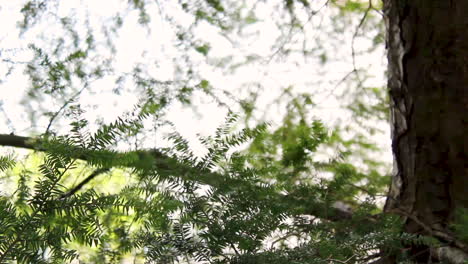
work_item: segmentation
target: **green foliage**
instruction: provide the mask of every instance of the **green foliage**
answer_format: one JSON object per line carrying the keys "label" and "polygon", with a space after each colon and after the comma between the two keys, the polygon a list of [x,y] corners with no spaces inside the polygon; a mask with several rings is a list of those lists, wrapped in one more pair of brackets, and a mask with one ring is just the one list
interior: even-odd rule
{"label": "green foliage", "polygon": [[4,171],[13,167],[16,163],[14,158],[13,155],[9,154],[11,155],[1,156],[0,157],[0,171]]}
{"label": "green foliage", "polygon": [[[176,132],[167,136],[173,143],[171,148],[147,153],[119,153],[108,149],[120,136],[138,129],[144,116],[138,116],[133,119],[121,119],[102,127],[92,134],[87,133],[87,121],[80,119],[72,123],[71,134],[64,136],[43,138],[41,148],[47,151],[44,160],[39,167],[40,177],[34,184],[34,190],[29,190],[24,182],[30,179],[25,176],[21,177],[16,196],[3,196],[1,202],[0,261],[16,260],[20,263],[64,263],[76,258],[90,262],[116,263],[132,252],[139,252],[139,256],[149,262],[160,263],[175,263],[190,259],[201,262],[230,263],[320,263],[336,259],[342,262],[351,258],[356,261],[368,258],[372,251],[384,247],[393,247],[397,240],[398,222],[389,218],[369,220],[369,214],[377,209],[371,201],[360,205],[353,218],[337,222],[314,220],[305,216],[307,211],[319,209],[325,220],[333,202],[344,197],[329,195],[343,193],[350,169],[340,163],[333,166],[336,178],[319,186],[311,184],[284,184],[285,176],[308,171],[305,165],[314,166],[311,158],[318,148],[327,138],[325,128],[318,120],[309,124],[302,119],[297,123],[290,122],[287,130],[283,127],[273,134],[268,133],[266,124],[233,132],[238,116],[229,113],[224,125],[218,128],[213,136],[200,138],[207,151],[203,157],[195,158],[186,140]],[[88,166],[107,167],[131,167],[136,178],[115,194],[98,193],[93,189],[80,190],[70,195],[62,183],[67,174],[74,174],[79,165],[78,159],[86,159]],[[232,148],[253,140],[255,152],[231,152]],[[273,142],[279,142],[284,154],[276,161],[267,158],[274,149]],[[286,240],[295,236],[302,242],[290,247]],[[87,257],[79,254],[79,248],[89,248]],[[83,112],[75,107],[76,118]],[[276,183],[270,179],[283,179]],[[265,246],[273,241],[272,248]],[[369,221],[364,227],[361,221]]]}
{"label": "green foliage", "polygon": [[20,26],[23,29],[30,27],[35,24],[37,20],[39,20],[40,16],[46,9],[47,5],[47,1],[29,1],[22,7],[21,11],[23,14],[23,20]]}
{"label": "green foliage", "polygon": [[[23,19],[19,24],[22,34],[32,29],[45,17],[62,30],[55,35],[47,31],[27,46],[33,58],[23,65],[30,85],[24,102],[29,112],[33,133],[44,116],[49,121],[46,130],[35,142],[34,148],[46,154],[31,154],[31,159],[23,159],[8,155],[0,157],[2,175],[16,185],[11,193],[0,193],[0,263],[68,263],[76,259],[84,263],[120,263],[133,258],[134,262],[165,263],[363,263],[376,259],[375,252],[381,249],[391,252],[402,248],[404,243],[435,244],[430,238],[401,235],[401,222],[396,218],[382,214],[377,197],[389,183],[379,170],[382,164],[366,155],[378,149],[366,135],[360,134],[345,140],[342,127],[327,128],[316,113],[315,92],[297,92],[293,86],[285,86],[275,102],[286,113],[270,125],[257,119],[261,94],[249,89],[246,98],[222,88],[216,79],[203,75],[202,71],[222,71],[222,76],[243,66],[253,66],[256,75],[261,76],[260,65],[269,65],[288,56],[317,60],[321,68],[336,60],[316,33],[312,40],[304,37],[310,28],[318,28],[308,24],[324,6],[315,7],[316,2],[304,0],[264,1],[207,0],[195,1],[158,1],[132,0],[109,19],[93,21],[93,15],[86,12],[84,20],[77,20],[73,13],[58,15],[61,1],[46,1],[28,1],[22,9]],[[122,71],[112,65],[117,62],[115,40],[135,13],[136,21],[150,31],[153,22],[165,19],[174,39],[160,52],[170,57],[147,59],[143,52],[143,60]],[[194,107],[200,93],[229,111],[225,121],[211,136],[197,137],[204,154],[197,156],[189,141],[163,117],[177,103]],[[112,86],[111,94],[137,94],[141,101],[132,111],[107,124],[86,119],[85,110],[95,106],[76,103],[82,93],[93,95],[102,87],[90,86],[96,80]],[[358,75],[360,69],[353,69],[360,87],[347,107],[359,118],[387,120],[387,98],[384,89],[364,86]],[[280,34],[274,42],[261,49],[272,49],[272,55],[263,56],[249,47],[255,41],[234,38],[263,34],[262,28],[256,33],[254,26],[266,26],[271,17]],[[203,35],[196,36],[196,26],[204,26],[224,39],[222,47],[247,49],[246,54],[233,53],[218,59],[219,46]],[[358,1],[325,1],[339,11],[340,16],[368,13],[368,5]],[[152,150],[147,140],[153,133],[166,135],[167,147]],[[338,21],[346,23],[336,31],[346,32],[352,24],[332,14],[332,20],[324,23],[325,28]],[[382,26],[374,33],[373,46],[382,43]],[[70,121],[68,131],[55,122],[59,117]],[[57,109],[42,109],[50,102],[62,105]],[[261,88],[260,80],[244,86]],[[244,113],[238,115],[231,113],[238,105]],[[173,66],[174,77],[162,70]],[[363,158],[362,164],[355,163],[354,157]],[[460,230],[466,226],[462,221],[455,229]],[[262,11],[275,10],[274,17]],[[136,146],[121,152],[122,146]],[[30,161],[41,158],[39,166]],[[39,102],[40,107],[32,107],[32,102]],[[235,128],[243,121],[245,128]],[[218,65],[213,69],[208,67],[211,63]],[[151,19],[156,12],[160,18]],[[195,54],[195,61],[187,54]],[[365,102],[370,97],[374,103]]]}
{"label": "green foliage", "polygon": [[455,231],[459,239],[465,242],[466,243],[468,243],[468,209],[464,208],[457,210],[456,220],[452,227]]}
{"label": "green foliage", "polygon": [[207,56],[208,53],[210,48],[209,45],[205,44],[205,45],[195,47],[195,50],[200,53],[204,55],[205,56]]}
{"label": "green foliage", "polygon": [[[92,164],[101,166],[111,164],[105,160],[106,155],[102,156],[99,152],[112,144],[121,133],[137,128],[142,117],[135,120],[126,120],[120,119],[109,125],[104,126],[95,133],[91,135],[82,132],[88,123],[84,120],[79,120],[72,123],[71,133],[67,136],[52,137],[47,136],[42,140],[41,148],[48,151],[43,162],[38,168],[41,176],[34,184],[34,190],[29,190],[25,181],[28,181],[27,174],[21,174],[16,197],[2,197],[1,214],[3,228],[0,243],[1,252],[0,257],[0,263],[13,258],[21,263],[54,263],[72,260],[77,257],[76,251],[64,248],[65,244],[74,241],[89,246],[94,246],[104,243],[102,223],[99,217],[99,213],[109,208],[118,208],[122,206],[126,208],[120,197],[113,195],[101,195],[91,189],[70,197],[65,195],[65,187],[61,183],[64,176],[76,169],[78,158],[90,157],[91,151],[94,155],[87,161]],[[79,107],[75,111],[80,113]],[[15,206],[20,209],[15,211]],[[121,162],[125,159],[121,157]]]}

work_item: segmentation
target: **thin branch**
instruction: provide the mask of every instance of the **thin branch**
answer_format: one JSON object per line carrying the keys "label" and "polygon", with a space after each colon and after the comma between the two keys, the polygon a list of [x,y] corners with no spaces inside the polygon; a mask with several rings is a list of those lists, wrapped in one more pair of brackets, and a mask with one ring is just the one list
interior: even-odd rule
{"label": "thin branch", "polygon": [[[291,27],[290,27],[288,32],[279,46],[269,57],[269,58],[266,62],[266,64],[270,64],[273,59],[280,53],[284,50],[284,48],[296,34],[298,32],[294,32],[293,29],[294,29],[293,22],[296,22],[297,19],[294,17],[292,17],[291,22]],[[312,18],[317,14],[325,7],[329,4],[330,0],[327,0],[323,5],[316,10],[310,10],[308,7],[309,15],[307,19],[304,24],[305,25],[311,22]],[[304,30],[304,26],[302,24],[301,29]]]}
{"label": "thin branch", "polygon": [[458,248],[464,251],[464,252],[468,252],[468,245],[465,243],[457,239],[452,235],[447,232],[437,230],[431,227],[419,219],[418,217],[399,208],[395,208],[388,211],[390,213],[395,213],[401,215],[410,219],[424,229],[430,236],[441,239],[447,242],[452,243]]}
{"label": "thin branch", "polygon": [[53,123],[60,113],[71,103],[84,91],[87,87],[87,85],[85,85],[85,86],[72,96],[66,101],[65,102],[51,117],[49,121],[49,123],[45,131],[45,134],[48,134]]}
{"label": "thin branch", "polygon": [[319,105],[323,103],[331,97],[334,93],[337,88],[349,78],[352,74],[356,72],[356,69],[354,69],[349,72],[341,79],[335,84],[334,88],[330,89],[330,92],[317,104]]}
{"label": "thin branch", "polygon": [[236,256],[240,257],[241,255],[238,251],[235,246],[232,242],[229,242],[229,243],[231,247],[234,251],[236,255]]}
{"label": "thin branch", "polygon": [[356,56],[355,43],[355,39],[356,39],[361,27],[362,27],[369,13],[372,9],[373,8],[371,0],[369,0],[369,4],[368,7],[364,13],[353,35],[352,40],[351,46],[352,52],[352,57],[353,71],[355,74],[360,87],[363,87],[363,83],[358,70],[356,66]]}
{"label": "thin branch", "polygon": [[6,112],[3,106],[3,101],[0,101],[0,112],[2,112],[4,116],[6,125],[7,125],[11,132],[15,132],[15,127],[14,129],[13,123],[9,116]]}
{"label": "thin branch", "polygon": [[273,241],[271,244],[270,249],[274,249],[274,246],[278,243],[287,240],[289,238],[294,236],[300,238],[304,236],[304,233],[294,232],[290,232],[282,236],[281,236]]}
{"label": "thin branch", "polygon": [[83,188],[85,184],[86,184],[99,175],[107,172],[111,169],[108,168],[101,168],[94,170],[91,174],[78,184],[66,193],[62,194],[60,197],[60,199],[64,199],[69,197],[73,195],[78,191]]}
{"label": "thin branch", "polygon": [[363,258],[358,259],[359,262],[360,260],[360,263],[369,263],[370,260],[375,260],[373,259],[379,258],[383,255],[379,252],[380,253],[375,253]]}
{"label": "thin branch", "polygon": [[344,260],[340,260],[331,258],[327,258],[326,261],[335,262],[339,263],[346,264],[353,258],[356,256],[354,255],[352,255],[352,256],[348,258],[349,259],[342,261]]}

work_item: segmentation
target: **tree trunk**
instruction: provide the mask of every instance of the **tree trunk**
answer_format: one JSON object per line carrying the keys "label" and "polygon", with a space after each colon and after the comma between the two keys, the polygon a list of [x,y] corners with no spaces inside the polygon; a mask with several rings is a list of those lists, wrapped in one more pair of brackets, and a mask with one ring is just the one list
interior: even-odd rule
{"label": "tree trunk", "polygon": [[[394,154],[394,174],[385,208],[386,212],[397,213],[405,218],[405,232],[432,236],[437,238],[459,253],[468,252],[466,246],[455,238],[450,229],[458,211],[468,208],[468,0],[384,0],[384,9],[387,28],[388,70],[389,78],[388,85],[390,94],[392,115],[392,146]],[[409,245],[409,251],[415,262],[429,262],[431,258],[444,258],[441,253],[437,256],[437,250],[426,247],[418,247]]]}

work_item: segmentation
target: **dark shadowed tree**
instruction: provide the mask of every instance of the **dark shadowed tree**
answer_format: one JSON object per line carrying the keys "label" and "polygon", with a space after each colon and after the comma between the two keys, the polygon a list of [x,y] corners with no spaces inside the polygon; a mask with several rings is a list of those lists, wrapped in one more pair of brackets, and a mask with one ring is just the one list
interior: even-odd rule
{"label": "dark shadowed tree", "polygon": [[426,263],[447,258],[455,262],[466,261],[467,247],[453,235],[453,225],[468,207],[468,34],[466,28],[468,24],[468,1],[386,0],[384,7],[387,25],[387,42],[389,66],[389,78],[388,83],[391,100],[393,140],[392,144],[395,160],[395,173],[385,208],[386,212],[397,213],[405,219],[404,230],[410,233],[431,236],[447,244],[449,247],[408,246],[409,251],[414,261]]}

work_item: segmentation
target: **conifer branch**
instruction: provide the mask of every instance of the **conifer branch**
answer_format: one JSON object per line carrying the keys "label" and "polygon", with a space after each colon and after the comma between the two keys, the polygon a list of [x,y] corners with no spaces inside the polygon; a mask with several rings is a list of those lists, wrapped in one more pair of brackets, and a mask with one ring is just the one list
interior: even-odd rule
{"label": "conifer branch", "polygon": [[[153,162],[152,167],[157,170],[172,171],[176,171],[179,176],[186,180],[194,181],[217,188],[225,188],[233,183],[228,183],[223,176],[204,169],[200,174],[200,169],[189,166],[178,161],[174,158],[170,157],[159,151],[153,149],[151,150],[144,150],[136,151],[141,160],[147,162]],[[288,194],[280,194],[272,198],[282,202],[286,201],[292,205],[297,205],[300,214],[311,215],[331,221],[339,221],[348,220],[353,217],[353,211],[338,207],[330,207],[323,202],[317,201],[312,201],[294,193]],[[41,141],[37,139],[9,134],[0,134],[0,145],[48,152],[41,145]],[[68,192],[64,194],[61,198],[69,197],[75,193],[96,176],[110,169],[108,168],[103,168],[97,170]],[[90,159],[85,155],[80,151],[76,151],[80,156],[75,158],[83,160]],[[370,215],[364,220],[370,223],[375,222],[375,216]],[[189,175],[197,175],[196,178]],[[188,172],[199,172],[197,173],[186,173]]]}

